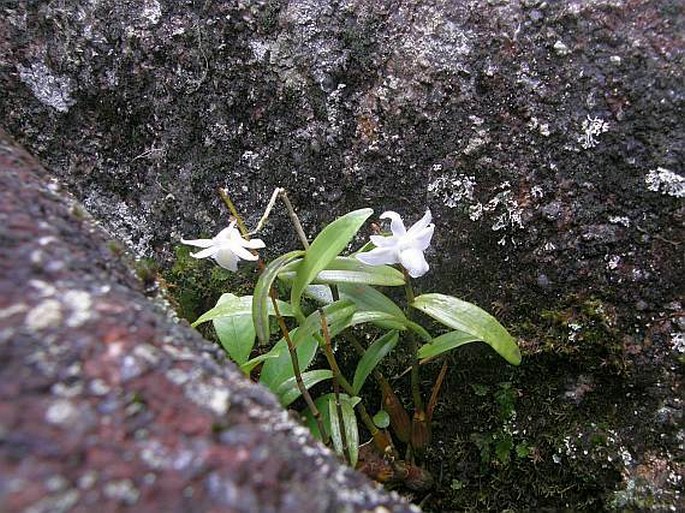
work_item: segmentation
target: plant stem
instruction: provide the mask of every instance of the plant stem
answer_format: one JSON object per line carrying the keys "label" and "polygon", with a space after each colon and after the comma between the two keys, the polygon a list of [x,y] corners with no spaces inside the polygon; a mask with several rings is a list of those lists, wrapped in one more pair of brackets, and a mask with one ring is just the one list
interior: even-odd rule
{"label": "plant stem", "polygon": [[305,250],[309,249],[309,243],[306,236],[303,228],[297,215],[296,214],[285,189],[281,189],[279,195],[285,205],[289,215],[292,223],[299,238]]}
{"label": "plant stem", "polygon": [[258,223],[256,228],[249,234],[253,235],[257,233],[262,229],[268,218],[273,208],[278,197],[285,190],[277,187],[273,192],[271,197],[263,214]]}
{"label": "plant stem", "polygon": [[[340,387],[337,373],[333,370],[333,385],[336,409],[336,411],[342,444],[342,452],[344,457],[349,464],[351,460],[348,443],[346,434],[342,408],[340,401]],[[321,323],[322,333],[325,343],[325,350],[328,358],[334,359],[330,335],[325,314],[323,309],[319,309]]]}
{"label": "plant stem", "polygon": [[[418,347],[414,333],[410,331],[407,334],[408,345],[412,360],[411,377],[411,384],[412,398],[414,405],[416,411],[423,411],[423,401],[421,396],[420,387],[419,362],[418,357]],[[407,300],[407,307],[405,313],[410,320],[410,311],[409,306],[414,302],[415,296],[411,282],[411,278],[405,269],[403,270],[405,277],[405,292]]]}
{"label": "plant stem", "polygon": [[220,187],[218,191],[221,198],[224,202],[235,219],[241,235],[245,236],[249,233],[243,221],[231,199],[226,190]]}
{"label": "plant stem", "polygon": [[430,398],[427,408],[426,415],[429,423],[432,419],[433,414],[439,395],[439,393],[445,377],[448,365],[447,360],[444,360],[443,364],[437,379],[433,387]]}
{"label": "plant stem", "polygon": [[326,446],[329,442],[329,435],[324,427],[321,414],[304,384],[301,374],[298,356],[283,317],[280,313],[277,301],[272,288],[270,295],[278,323],[288,348],[297,385],[299,390],[311,412],[316,422],[321,435],[322,441]]}
{"label": "plant stem", "polygon": [[[397,456],[395,449],[387,435],[378,429],[362,402],[360,401],[356,407],[361,419],[365,426],[372,436],[376,447],[383,453],[389,451],[395,458]],[[335,358],[332,352],[325,351],[326,358],[334,376],[338,375],[338,380],[340,385],[349,396],[353,397],[357,395],[349,382],[342,374]]]}

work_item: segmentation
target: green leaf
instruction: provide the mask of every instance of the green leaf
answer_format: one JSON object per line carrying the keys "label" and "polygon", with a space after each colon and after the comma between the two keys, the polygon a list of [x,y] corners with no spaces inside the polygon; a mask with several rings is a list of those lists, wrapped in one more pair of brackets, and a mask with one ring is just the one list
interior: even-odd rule
{"label": "green leaf", "polygon": [[385,312],[369,311],[364,311],[360,312],[356,312],[352,317],[348,326],[367,323],[382,324],[390,329],[405,330],[408,322],[406,319],[398,318]]}
{"label": "green leaf", "polygon": [[318,285],[310,285],[305,288],[304,295],[314,300],[318,303],[323,305],[332,303],[334,300],[331,287],[327,285],[316,284]]}
{"label": "green leaf", "polygon": [[199,318],[196,324],[211,319],[221,345],[228,354],[230,358],[240,365],[248,359],[254,345],[255,333],[250,314],[249,307],[246,311],[245,306],[250,304],[251,296],[241,297],[229,293],[221,295],[216,306]]}
{"label": "green leaf", "polygon": [[[190,325],[194,327],[198,325],[211,320],[228,317],[252,314],[253,296],[243,296],[239,297],[230,293],[222,295],[217,302],[216,306],[206,312]],[[279,309],[282,315],[288,317],[293,316],[292,309],[288,303],[278,300]],[[275,315],[273,306],[269,300],[267,309],[269,315]]]}
{"label": "green leaf", "polygon": [[252,372],[252,370],[260,364],[269,359],[274,359],[278,357],[280,353],[274,353],[273,350],[263,354],[249,360],[241,365],[240,366],[241,370],[248,375]]}
{"label": "green leaf", "polygon": [[358,364],[353,379],[353,389],[356,394],[360,391],[367,377],[384,357],[395,347],[399,339],[397,330],[387,333],[374,342],[365,352]]}
{"label": "green leaf", "polygon": [[[336,257],[322,270],[313,278],[312,283],[336,284],[343,283],[355,283],[382,286],[399,286],[404,285],[405,281],[404,275],[393,267],[385,265],[373,266],[365,264],[352,257]],[[303,262],[294,262],[289,265],[279,274],[279,278],[288,281],[293,281]]]}
{"label": "green leaf", "polygon": [[290,261],[301,257],[305,251],[298,250],[287,253],[277,258],[264,268],[255,287],[252,305],[252,312],[253,320],[257,336],[262,344],[267,344],[269,337],[269,308],[271,305],[270,291],[273,283],[281,268]]}
{"label": "green leaf", "polygon": [[401,308],[385,295],[374,288],[363,284],[346,284],[338,285],[340,299],[348,299],[355,303],[359,311],[374,311],[385,312],[402,319],[406,318]]}
{"label": "green leaf", "polygon": [[463,345],[473,342],[482,340],[481,338],[462,331],[453,331],[437,337],[431,343],[425,344],[418,350],[418,357],[423,361],[430,359]]}
{"label": "green leaf", "polygon": [[478,338],[488,344],[499,354],[510,363],[514,365],[519,365],[521,361],[521,355],[515,340],[495,318],[480,308],[472,304],[447,295],[433,293],[422,295],[416,298],[411,306],[422,311],[448,327],[468,333]]}
{"label": "green leaf", "polygon": [[[301,393],[296,381],[296,377],[293,376],[282,383],[275,392],[283,407],[286,407],[300,397]],[[319,369],[305,372],[304,371],[301,375],[304,386],[307,390],[319,382],[332,378],[333,372],[327,369]]]}
{"label": "green leaf", "polygon": [[213,324],[221,345],[226,351],[232,360],[241,365],[247,361],[253,348],[256,336],[253,323],[250,315],[243,315],[226,318],[214,319]]}
{"label": "green leaf", "polygon": [[374,320],[370,322],[384,329],[397,329],[398,322],[403,323],[403,326],[415,332],[426,342],[432,341],[431,335],[421,326],[408,320],[402,310],[390,299],[385,295],[374,288],[363,284],[340,284],[338,287],[340,298],[348,299],[354,302],[357,306],[358,311],[362,311],[383,312],[389,314],[393,317],[390,321],[385,321],[379,316]]}
{"label": "green leaf", "polygon": [[291,303],[298,319],[302,317],[300,306],[300,301],[306,286],[310,284],[321,270],[325,269],[331,261],[342,252],[369,216],[373,213],[372,209],[367,208],[351,212],[337,219],[325,227],[314,240],[305,255],[302,263],[299,267],[294,280],[291,292]]}
{"label": "green leaf", "polygon": [[[331,338],[344,329],[349,326],[349,322],[357,308],[352,302],[345,300],[339,300],[322,308],[328,324]],[[292,337],[293,345],[298,348],[302,340],[317,334],[321,331],[321,316],[318,310],[308,316],[300,326]]]}
{"label": "green leaf", "polygon": [[386,410],[379,410],[373,417],[373,421],[376,426],[381,429],[389,428],[390,423],[390,417]]}
{"label": "green leaf", "polygon": [[[358,402],[359,398],[351,398],[344,394],[339,394],[343,427],[347,444],[347,448],[350,460],[350,464],[353,468],[356,466],[358,458],[359,440],[358,429],[356,417],[354,410],[354,405]],[[345,456],[344,452],[341,427],[334,394],[332,394],[328,401],[329,416],[331,431],[331,437],[335,449],[338,454]]]}
{"label": "green leaf", "polygon": [[[294,376],[294,372],[291,357],[285,340],[281,338],[267,354],[271,353],[277,356],[265,360],[260,376],[260,382],[275,392],[280,385],[286,380]],[[315,356],[319,346],[317,341],[312,337],[307,337],[301,341],[296,349],[300,370],[303,371],[307,368]],[[290,337],[297,337],[298,327],[290,331]]]}
{"label": "green leaf", "polygon": [[[321,420],[325,430],[330,434],[330,423],[328,402],[330,397],[334,395],[329,393],[315,399],[314,402],[321,416]],[[306,408],[303,413],[305,418],[305,423],[313,435],[319,440],[323,440],[317,423],[310,409]]]}

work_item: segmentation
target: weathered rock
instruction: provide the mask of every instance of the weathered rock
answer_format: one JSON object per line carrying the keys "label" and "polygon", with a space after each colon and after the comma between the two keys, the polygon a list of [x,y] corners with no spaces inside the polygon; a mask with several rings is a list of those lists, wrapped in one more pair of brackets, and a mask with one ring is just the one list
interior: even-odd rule
{"label": "weathered rock", "polygon": [[[0,23],[0,115],[6,128],[74,192],[104,226],[141,254],[169,264],[179,236],[216,232],[225,215],[215,190],[225,186],[253,226],[277,184],[288,187],[310,235],[336,214],[364,206],[419,215],[428,203],[438,224],[430,258],[432,273],[421,281],[422,288],[460,295],[496,312],[522,340],[527,359],[518,373],[459,363],[451,375],[456,390],[466,374],[475,382],[508,380],[520,393],[515,426],[491,426],[466,387],[458,404],[436,413],[463,419],[441,441],[462,459],[463,467],[443,471],[447,487],[452,479],[475,491],[494,474],[500,510],[519,500],[522,508],[683,508],[682,431],[674,420],[682,416],[683,280],[684,43],[685,19],[679,0],[538,2],[470,1],[313,0],[180,3],[160,0],[31,2],[5,2]],[[478,464],[482,451],[471,435],[486,432],[496,441],[506,427],[537,448],[536,458],[482,471]],[[273,254],[296,245],[283,217],[276,216],[262,234]],[[453,508],[479,508],[466,500]],[[573,417],[563,425],[553,419]],[[525,476],[542,476],[536,484]]]}
{"label": "weathered rock", "polygon": [[172,322],[143,296],[139,282],[108,244],[107,234],[85,217],[79,205],[66,197],[35,160],[20,150],[0,130],[0,356],[0,510],[8,512],[160,512],[358,512],[419,511],[343,465],[285,413],[270,393],[247,380],[214,346],[187,327]]}

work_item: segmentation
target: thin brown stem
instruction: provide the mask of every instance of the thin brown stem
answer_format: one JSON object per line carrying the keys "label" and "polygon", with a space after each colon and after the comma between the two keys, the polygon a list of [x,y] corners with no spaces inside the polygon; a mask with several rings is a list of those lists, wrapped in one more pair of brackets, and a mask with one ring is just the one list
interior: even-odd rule
{"label": "thin brown stem", "polygon": [[245,236],[249,233],[243,221],[231,199],[226,190],[220,187],[218,191],[221,198],[224,202],[228,208],[232,215],[236,220],[237,225],[241,235]]}
{"label": "thin brown stem", "polygon": [[433,387],[426,411],[426,415],[429,423],[432,419],[433,413],[439,396],[440,390],[444,381],[448,366],[447,359],[443,363],[443,364],[437,379]]}
{"label": "thin brown stem", "polygon": [[295,377],[298,388],[313,416],[316,422],[321,435],[322,441],[326,446],[329,442],[329,435],[325,429],[321,414],[304,384],[300,370],[299,359],[283,317],[280,312],[273,289],[270,295],[278,323],[287,345],[289,351]]}
{"label": "thin brown stem", "polygon": [[[357,403],[356,408],[364,425],[373,437],[376,447],[382,452],[389,452],[396,458],[397,454],[393,445],[387,434],[378,429],[362,402]],[[339,383],[345,392],[352,398],[356,395],[352,386],[342,374],[333,353],[329,354],[325,352],[328,363],[333,373],[338,375]]]}
{"label": "thin brown stem", "polygon": [[303,228],[298,217],[295,212],[286,191],[283,188],[280,193],[280,197],[284,203],[296,232],[305,250],[309,249],[309,243],[306,236]]}
{"label": "thin brown stem", "polygon": [[[340,401],[340,388],[338,374],[333,370],[333,378],[332,378],[338,424],[340,432],[342,444],[342,453],[347,462],[350,463],[351,461],[350,453],[346,434],[342,407]],[[322,332],[325,344],[325,351],[329,359],[334,359],[330,335],[327,320],[323,309],[319,309]]]}

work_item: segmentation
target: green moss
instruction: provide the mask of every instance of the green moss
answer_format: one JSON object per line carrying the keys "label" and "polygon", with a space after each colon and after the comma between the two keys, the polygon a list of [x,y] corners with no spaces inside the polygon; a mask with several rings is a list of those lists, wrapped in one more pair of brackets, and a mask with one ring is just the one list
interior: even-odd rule
{"label": "green moss", "polygon": [[245,295],[250,294],[253,286],[253,268],[247,265],[240,268],[239,273],[232,273],[207,260],[197,259],[190,256],[191,249],[186,246],[177,246],[175,250],[176,260],[171,268],[161,273],[166,285],[169,297],[179,316],[192,322],[205,312],[214,306],[219,297],[224,293],[231,292],[237,295]]}

